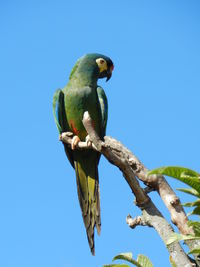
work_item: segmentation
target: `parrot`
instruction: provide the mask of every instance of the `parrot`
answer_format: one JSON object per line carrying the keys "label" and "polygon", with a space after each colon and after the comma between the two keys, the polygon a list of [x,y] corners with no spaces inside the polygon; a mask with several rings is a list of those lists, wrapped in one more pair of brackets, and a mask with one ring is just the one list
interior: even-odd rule
{"label": "parrot", "polygon": [[63,142],[65,152],[68,159],[75,171],[78,197],[89,245],[92,255],[95,255],[94,232],[95,226],[99,236],[101,229],[100,200],[98,166],[100,158],[100,153],[91,148],[83,150],[76,149],[78,142],[82,141],[91,142],[82,122],[84,112],[88,111],[91,117],[93,128],[102,140],[106,132],[108,113],[108,103],[106,95],[102,87],[98,86],[97,83],[98,79],[107,77],[106,82],[111,78],[114,65],[110,58],[101,54],[91,53],[92,54],[87,54],[78,59],[71,71],[67,85],[62,89],[57,89],[53,97],[53,113],[55,121],[59,134],[66,132],[72,132],[73,136],[72,140],[71,147]]}

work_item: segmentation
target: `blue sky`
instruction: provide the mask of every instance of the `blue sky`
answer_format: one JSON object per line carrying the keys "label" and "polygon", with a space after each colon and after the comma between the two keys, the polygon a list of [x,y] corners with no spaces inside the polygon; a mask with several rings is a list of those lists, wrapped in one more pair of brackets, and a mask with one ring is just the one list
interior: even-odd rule
{"label": "blue sky", "polygon": [[[110,263],[113,256],[120,252],[133,252],[134,256],[140,253],[148,255],[156,267],[169,266],[168,253],[159,237],[153,229],[142,227],[132,230],[126,225],[125,218],[128,212],[135,216],[141,213],[133,204],[134,197],[118,169],[102,158],[99,166],[102,221],[102,232],[100,237],[96,236],[96,257],[91,256],[82,220],[76,191],[75,174],[65,157],[62,145],[58,140],[58,135],[52,115],[52,99],[55,89],[65,86],[71,69],[78,58],[87,52],[98,52],[111,57],[115,65],[112,79],[107,83],[100,81],[106,92],[109,103],[109,116],[107,134],[117,138],[134,152],[149,169],[165,165],[181,165],[200,171],[199,162],[199,146],[200,126],[199,122],[200,72],[200,5],[199,1],[174,0],[152,1],[135,0],[69,1],[20,1],[0,1],[0,28],[1,40],[0,44],[1,120],[1,135],[0,224],[0,266],[9,267],[77,267],[81,266],[94,267]],[[169,220],[170,218],[167,211],[156,193],[151,193],[152,198]],[[183,185],[169,178],[170,183],[174,189]],[[183,201],[188,200],[184,194],[178,193]]]}

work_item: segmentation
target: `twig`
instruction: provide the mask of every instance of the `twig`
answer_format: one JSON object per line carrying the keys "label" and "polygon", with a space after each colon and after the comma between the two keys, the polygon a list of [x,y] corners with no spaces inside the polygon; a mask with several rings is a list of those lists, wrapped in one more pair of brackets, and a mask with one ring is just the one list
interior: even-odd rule
{"label": "twig", "polygon": [[138,216],[134,218],[133,219],[129,213],[126,218],[126,222],[130,228],[134,229],[135,227],[140,226],[147,226],[152,227],[152,225],[148,222],[145,220],[143,216]]}

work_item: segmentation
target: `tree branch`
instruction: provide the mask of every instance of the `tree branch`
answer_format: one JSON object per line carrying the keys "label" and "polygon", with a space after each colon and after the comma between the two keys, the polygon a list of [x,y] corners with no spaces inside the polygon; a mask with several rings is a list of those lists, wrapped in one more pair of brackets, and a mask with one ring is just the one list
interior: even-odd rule
{"label": "tree branch", "polygon": [[[141,162],[125,147],[118,141],[105,135],[103,142],[96,133],[93,128],[91,119],[89,113],[85,111],[83,121],[84,126],[92,142],[92,146],[88,147],[87,142],[79,142],[76,149],[93,149],[98,151],[104,155],[108,160],[111,163],[118,167],[122,172],[125,178],[136,198],[136,204],[142,211],[142,216],[138,217],[132,221],[132,226],[141,225],[147,225],[153,227],[158,233],[166,245],[168,239],[174,231],[171,226],[166,220],[148,196],[143,188],[141,188],[136,178],[137,177],[141,180],[148,186],[157,190],[171,214],[172,220],[178,227],[181,233],[191,233],[192,229],[187,226],[187,218],[178,198],[166,181],[162,176],[151,175],[149,178],[147,175],[147,170]],[[179,266],[193,266],[178,242],[167,246],[167,248],[174,262]],[[60,140],[71,145],[72,138],[71,133],[61,133]],[[131,224],[131,218],[129,217],[128,224]],[[190,248],[194,248],[195,244],[192,244]]]}

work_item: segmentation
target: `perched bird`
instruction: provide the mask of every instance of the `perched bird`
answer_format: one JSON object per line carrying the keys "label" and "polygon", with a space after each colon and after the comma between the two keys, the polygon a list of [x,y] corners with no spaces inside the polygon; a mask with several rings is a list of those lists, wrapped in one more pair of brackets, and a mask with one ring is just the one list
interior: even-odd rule
{"label": "perched bird", "polygon": [[99,187],[98,166],[100,154],[92,149],[82,150],[75,149],[75,148],[79,141],[88,141],[87,133],[82,122],[84,112],[88,111],[91,117],[93,127],[101,139],[104,137],[106,129],[108,110],[107,98],[103,89],[97,85],[97,79],[107,77],[107,82],[111,77],[114,66],[110,58],[100,54],[87,54],[79,59],[76,63],[71,72],[68,83],[62,90],[58,89],[55,93],[53,99],[53,111],[56,124],[60,134],[67,131],[73,132],[74,136],[72,140],[71,148],[64,143],[65,152],[70,162],[76,173],[76,177],[78,196],[90,248],[93,255],[95,254],[94,241],[94,230],[95,226],[99,235],[100,234],[101,228],[100,205]]}

